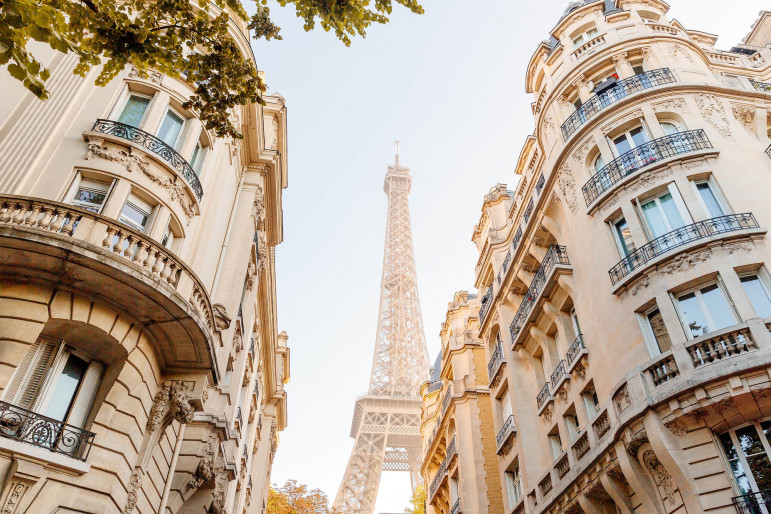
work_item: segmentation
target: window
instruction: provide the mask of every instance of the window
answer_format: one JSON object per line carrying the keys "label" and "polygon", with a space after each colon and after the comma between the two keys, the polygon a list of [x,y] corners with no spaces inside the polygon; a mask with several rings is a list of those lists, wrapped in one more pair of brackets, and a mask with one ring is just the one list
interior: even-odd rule
{"label": "window", "polygon": [[660,311],[657,307],[655,307],[644,314],[643,332],[652,358],[671,349],[672,344]]}
{"label": "window", "polygon": [[134,195],[130,194],[119,216],[119,221],[141,232],[144,232],[153,209],[151,205]]}
{"label": "window", "polygon": [[625,219],[623,217],[611,223],[612,231],[621,256],[624,257],[628,256],[635,251],[635,245],[632,239],[631,231]]}
{"label": "window", "polygon": [[582,394],[582,396],[586,410],[590,420],[599,409],[599,403],[598,396],[595,389],[593,385],[590,385]]}
{"label": "window", "polygon": [[169,107],[165,115],[158,132],[157,137],[173,148],[175,147],[184,126],[184,118]]}
{"label": "window", "polygon": [[[684,218],[679,205],[682,201],[674,184],[671,183],[667,191],[647,200],[638,202],[649,236],[652,240],[685,225]],[[675,242],[668,242],[667,244],[675,244]]]}
{"label": "window", "polygon": [[593,168],[595,172],[595,173],[600,171],[605,165],[604,159],[603,159],[602,155],[599,155],[594,159],[593,164]]}
{"label": "window", "polygon": [[571,323],[574,334],[575,338],[576,337],[582,333],[580,327],[575,309],[576,308],[572,308],[570,311],[570,315]]}
{"label": "window", "polygon": [[587,30],[583,32],[576,35],[572,36],[572,41],[575,46],[579,46],[588,41],[597,35],[598,31],[596,27],[592,27]]}
{"label": "window", "polygon": [[574,413],[575,409],[571,408],[573,412],[565,415],[564,417],[566,426],[570,440],[573,441],[577,438],[581,430],[577,415]]}
{"label": "window", "polygon": [[509,501],[509,510],[511,510],[521,501],[523,496],[522,479],[518,463],[511,472],[506,472],[506,479],[507,493]]}
{"label": "window", "polygon": [[121,109],[117,119],[118,122],[135,127],[139,127],[147,111],[152,97],[137,94],[135,93],[130,93]]}
{"label": "window", "polygon": [[690,338],[696,338],[719,329],[730,326],[736,323],[737,319],[730,306],[726,295],[718,281],[677,295],[677,305],[686,334]]}
{"label": "window", "polygon": [[631,66],[635,75],[641,75],[645,74],[645,70],[642,64],[635,64]]}
{"label": "window", "polygon": [[[18,407],[36,412],[53,419],[83,428],[91,408],[104,367],[101,363],[61,341],[41,337],[32,346],[13,375],[3,395],[3,400]],[[46,443],[55,444],[58,435],[52,434]]]}
{"label": "window", "polygon": [[190,160],[190,164],[194,171],[199,177],[203,166],[206,156],[207,148],[199,141],[196,145]]}
{"label": "window", "polygon": [[[741,494],[764,491],[771,489],[771,463],[769,459],[771,452],[771,446],[768,441],[771,436],[771,421],[764,421],[733,429],[720,435],[719,439],[726,459],[732,472],[734,481]],[[760,509],[752,512],[761,513]]]}
{"label": "window", "polygon": [[666,135],[671,135],[679,133],[680,131],[679,127],[674,123],[672,122],[663,122],[659,124]]}
{"label": "window", "polygon": [[711,176],[709,179],[696,181],[692,182],[695,188],[702,207],[707,215],[711,218],[719,217],[726,215],[729,211],[723,201],[714,179]]}
{"label": "window", "polygon": [[554,459],[557,459],[562,453],[562,444],[561,439],[556,427],[555,427],[549,435],[549,441],[553,456]]}
{"label": "window", "polygon": [[617,155],[623,155],[631,150],[648,142],[649,138],[646,132],[642,126],[637,126],[637,127],[622,133],[613,139],[613,147]]}
{"label": "window", "polygon": [[79,172],[65,201],[73,205],[87,209],[93,212],[100,213],[102,209],[114,181],[111,182],[84,178]]}
{"label": "window", "polygon": [[512,415],[512,410],[511,401],[508,389],[507,387],[503,392],[503,393],[500,399],[500,405],[502,418],[502,423],[505,423],[508,418]]}
{"label": "window", "polygon": [[167,248],[171,248],[171,246],[174,240],[174,234],[169,224],[166,229],[162,238],[161,244]]}
{"label": "window", "polygon": [[745,291],[757,315],[761,317],[771,317],[771,297],[769,294],[769,288],[766,280],[757,273],[741,276],[740,280]]}

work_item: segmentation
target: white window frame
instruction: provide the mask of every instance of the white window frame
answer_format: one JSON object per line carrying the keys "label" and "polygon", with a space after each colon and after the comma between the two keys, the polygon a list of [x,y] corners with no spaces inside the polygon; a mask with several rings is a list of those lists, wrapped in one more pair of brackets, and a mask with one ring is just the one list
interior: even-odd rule
{"label": "white window frame", "polygon": [[[771,300],[771,277],[765,267],[766,266],[762,266],[755,270],[746,272],[738,273],[737,274],[740,280],[743,278],[751,276],[757,276],[760,283],[768,298]],[[751,299],[742,285],[742,290],[747,297],[756,315],[758,314]]]}
{"label": "white window frame", "polygon": [[580,424],[578,418],[577,414],[566,414],[563,416],[566,428],[568,433],[568,437],[571,443],[575,441],[581,432]]}
{"label": "white window frame", "polygon": [[522,485],[522,477],[519,465],[517,462],[511,471],[505,471],[506,478],[507,494],[509,502],[509,510],[512,510],[515,506],[519,504],[524,496]]}
{"label": "white window frame", "polygon": [[649,315],[657,309],[661,315],[661,310],[657,304],[643,311],[635,313],[642,332],[644,341],[648,350],[650,357],[654,358],[662,353],[650,322]]}
{"label": "white window frame", "polygon": [[209,145],[204,145],[199,135],[193,148],[193,151],[190,156],[191,161],[193,161],[193,158],[197,149],[200,148],[199,152],[201,156],[195,161],[190,163],[191,167],[199,178],[203,175],[204,167],[208,158],[209,150]]}
{"label": "white window frame", "polygon": [[651,228],[643,210],[641,206],[655,200],[656,206],[667,228],[667,233],[682,227],[673,228],[671,223],[661,205],[660,198],[668,193],[672,196],[673,201],[683,221],[685,226],[694,223],[681,196],[679,190],[674,182],[670,182],[667,186],[667,190],[648,195],[635,198],[634,204],[638,215],[642,221],[643,227],[649,242],[656,238]]}
{"label": "white window frame", "polygon": [[[157,206],[153,206],[148,202],[132,192],[131,192],[124,201],[118,216],[118,221],[123,224],[135,230],[144,234],[148,234],[153,224],[156,210],[157,210]],[[137,228],[132,222],[128,222],[123,219],[123,210],[128,202],[130,203],[136,208],[143,210],[149,208],[147,221],[145,225],[142,229]]]}
{"label": "white window frame", "polygon": [[83,176],[81,171],[77,171],[75,177],[64,198],[63,202],[72,205],[83,208],[89,208],[84,205],[75,203],[75,197],[83,182],[83,181],[100,182],[108,184],[108,187],[106,192],[104,201],[96,212],[99,214],[103,211],[117,182],[117,179],[113,177],[105,177],[109,180],[103,180],[88,178]]}
{"label": "white window frame", "polygon": [[592,420],[599,410],[599,401],[595,401],[592,392],[597,396],[596,387],[589,390],[585,390],[581,395],[587,415],[589,420]]}
{"label": "white window frame", "polygon": [[[635,244],[635,248],[630,251],[630,254],[625,253],[624,243],[617,229],[617,224],[623,219],[629,228],[629,223],[626,218],[623,214],[612,219],[608,222],[612,235],[613,239],[615,243],[620,256],[623,260],[627,257],[637,249],[637,245]],[[632,243],[635,243],[634,239],[632,237]],[[630,228],[630,235],[631,233],[631,226]]]}
{"label": "white window frame", "polygon": [[558,430],[556,433],[547,435],[553,456],[554,461],[562,455],[563,451],[563,444],[561,436]]}
{"label": "white window frame", "polygon": [[[736,451],[740,462],[749,483],[752,492],[760,492],[748,462],[744,451],[735,432],[751,425],[754,426],[767,457],[771,462],[771,441],[768,440],[761,426],[761,422],[770,421],[766,418],[743,424],[734,427],[722,433],[728,433]],[[733,488],[737,493],[741,493],[729,461],[718,435],[716,433],[715,437],[719,452],[726,466],[726,470]],[[760,503],[761,509],[765,507]]]}
{"label": "white window frame", "polygon": [[[593,26],[589,27],[576,36],[571,36],[571,40],[576,49],[588,41],[599,35],[599,30],[596,25],[591,25]],[[588,33],[594,31],[591,35]]]}
{"label": "white window frame", "polygon": [[721,190],[718,186],[714,177],[711,173],[706,179],[694,179],[690,180],[691,186],[697,199],[697,201],[705,216],[705,219],[709,219],[713,218],[701,194],[698,189],[698,185],[706,183],[709,187],[717,202],[723,211],[723,215],[727,215],[732,214],[732,211],[725,200]]}
{"label": "white window frame", "polygon": [[687,320],[681,308],[679,298],[690,293],[694,293],[701,309],[709,326],[709,333],[719,330],[715,328],[715,323],[710,312],[702,298],[701,290],[712,285],[716,284],[723,294],[730,311],[734,319],[735,324],[741,322],[741,318],[720,276],[717,279],[708,281],[691,288],[675,293],[670,293],[670,296],[676,309],[682,327],[688,340],[695,339],[688,325]]}
{"label": "white window frame", "polygon": [[150,100],[142,118],[136,128],[142,128],[147,118],[148,113],[151,111],[155,102],[155,95],[150,95],[143,93],[132,91],[127,85],[107,118],[117,122],[126,106],[131,95],[149,99]]}
{"label": "white window frame", "polygon": [[610,134],[605,136],[612,153],[615,158],[622,156],[618,152],[614,140],[618,138],[622,135],[626,136],[626,138],[630,146],[630,150],[633,150],[638,147],[632,138],[631,131],[637,128],[641,128],[647,139],[644,144],[648,143],[653,139],[650,131],[644,119],[641,118],[637,120],[639,123],[624,130],[616,133],[611,138]]}
{"label": "white window frame", "polygon": [[160,130],[169,112],[171,112],[182,120],[182,125],[176,139],[173,144],[166,143],[173,149],[176,150],[179,144],[184,138],[189,119],[176,109],[170,105],[167,105],[155,131],[153,135],[162,140],[159,135]]}

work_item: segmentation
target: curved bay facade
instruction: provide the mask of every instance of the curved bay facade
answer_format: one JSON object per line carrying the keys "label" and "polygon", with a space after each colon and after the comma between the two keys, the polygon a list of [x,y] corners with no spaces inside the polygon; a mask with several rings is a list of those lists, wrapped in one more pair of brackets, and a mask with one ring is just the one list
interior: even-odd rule
{"label": "curved bay facade", "polygon": [[[75,56],[48,52],[45,64],[51,71],[49,100],[40,102],[9,77],[3,78],[0,136],[0,398],[0,500],[4,512],[240,513],[264,511],[271,463],[286,416],[285,384],[290,376],[287,336],[277,330],[274,248],[282,239],[282,191],[287,185],[285,103],[280,95],[265,97],[266,103],[234,109],[230,117],[245,137],[241,140],[219,138],[204,128],[195,113],[181,107],[193,91],[185,81],[153,72],[146,79],[130,68],[105,87],[94,87],[93,72],[83,79],[72,74]],[[231,35],[251,58],[245,25],[232,22]]]}
{"label": "curved bay facade", "polygon": [[[688,29],[667,17],[668,5],[657,0],[623,1],[573,2],[529,62],[526,77],[536,128],[524,145],[515,170],[520,177],[515,191],[500,183],[484,198],[481,217],[472,238],[480,253],[475,273],[480,301],[476,332],[485,349],[495,440],[494,472],[480,463],[467,467],[466,474],[495,474],[502,490],[504,513],[570,512],[629,513],[719,512],[759,513],[771,510],[771,292],[768,191],[771,186],[771,12],[762,12],[743,43],[727,51],[716,50],[714,35]],[[451,490],[447,500],[428,498],[429,512],[477,512]],[[445,470],[434,467],[423,474],[428,483]],[[485,443],[490,438],[480,431],[475,438]],[[483,512],[498,512],[491,500]]]}

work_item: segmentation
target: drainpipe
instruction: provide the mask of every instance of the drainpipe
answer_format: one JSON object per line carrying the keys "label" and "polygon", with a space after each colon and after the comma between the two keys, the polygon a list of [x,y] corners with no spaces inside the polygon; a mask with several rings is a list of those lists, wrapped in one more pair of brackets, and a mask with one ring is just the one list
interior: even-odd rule
{"label": "drainpipe", "polygon": [[211,296],[214,296],[221,272],[221,268],[223,257],[226,251],[230,236],[235,216],[236,210],[241,195],[243,182],[245,177],[245,172],[238,181],[237,192],[232,207],[227,230],[221,249],[213,282],[211,288]]}
{"label": "drainpipe", "polygon": [[159,514],[164,514],[167,505],[174,472],[175,472],[176,467],[180,452],[186,425],[185,423],[181,424],[178,436],[173,453],[172,459],[171,460],[169,472],[166,480],[162,498],[158,511]]}

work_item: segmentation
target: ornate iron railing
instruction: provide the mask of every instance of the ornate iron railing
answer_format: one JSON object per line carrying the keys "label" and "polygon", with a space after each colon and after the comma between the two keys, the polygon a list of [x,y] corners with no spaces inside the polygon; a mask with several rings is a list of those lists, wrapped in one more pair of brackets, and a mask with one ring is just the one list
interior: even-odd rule
{"label": "ornate iron railing", "polygon": [[509,249],[505,257],[500,270],[497,276],[498,285],[500,285],[505,274],[507,270],[511,260],[512,248]]}
{"label": "ornate iron railing", "polygon": [[551,380],[552,386],[556,389],[558,384],[562,378],[566,376],[566,364],[564,359],[559,361],[559,363],[556,367],[551,376]]}
{"label": "ornate iron railing", "polygon": [[771,489],[758,492],[753,492],[731,498],[738,514],[762,514],[761,506],[765,507],[767,511],[771,511]]}
{"label": "ornate iron railing", "polygon": [[545,184],[545,179],[543,174],[542,172],[535,186],[536,192],[540,195],[541,192]]}
{"label": "ornate iron railing", "polygon": [[480,325],[483,323],[489,310],[493,300],[493,285],[491,284],[488,288],[481,301],[481,305],[479,317]]}
{"label": "ornate iron railing", "polygon": [[771,93],[771,83],[755,81],[754,80],[750,80],[751,85],[758,91]]}
{"label": "ornate iron railing", "polygon": [[593,175],[582,188],[587,207],[604,192],[627,176],[641,169],[667,158],[700,150],[714,148],[702,129],[680,132],[655,139],[637,147],[623,154],[606,165]]}
{"label": "ornate iron railing", "polygon": [[462,512],[461,505],[461,501],[459,497],[455,502],[451,510],[451,514],[461,514]]}
{"label": "ornate iron railing", "polygon": [[515,234],[515,235],[512,242],[512,247],[515,251],[518,246],[519,242],[521,241],[522,235],[523,234],[521,226],[520,226]]}
{"label": "ornate iron railing", "polygon": [[429,502],[433,499],[447,471],[446,466],[447,464],[445,459],[442,463],[436,473],[431,483],[429,491]]}
{"label": "ornate iron railing", "polygon": [[495,346],[495,349],[488,363],[488,376],[490,381],[492,381],[499,369],[504,360],[503,347],[502,342],[498,341]]}
{"label": "ornate iron railing", "polygon": [[566,360],[568,365],[573,364],[574,360],[585,347],[582,336],[582,334],[578,334],[574,341],[568,349],[566,353]]}
{"label": "ornate iron railing", "polygon": [[510,435],[513,435],[516,431],[514,423],[513,415],[509,415],[504,422],[502,427],[496,436],[496,443],[499,450],[508,439]]}
{"label": "ornate iron railing", "polygon": [[118,137],[132,142],[148,150],[165,161],[181,175],[191,188],[200,202],[203,195],[203,190],[197,174],[187,161],[173,148],[157,137],[138,128],[112,120],[98,118],[91,131]]}
{"label": "ornate iron railing", "polygon": [[537,396],[537,406],[539,410],[545,403],[549,397],[550,393],[549,382],[546,382],[540,391]]}
{"label": "ornate iron railing", "polygon": [[446,411],[449,405],[452,395],[452,387],[451,383],[446,392],[442,402],[442,415]]}
{"label": "ornate iron railing", "polygon": [[238,407],[236,412],[235,421],[241,424],[242,420],[242,412],[241,407]]}
{"label": "ornate iron railing", "polygon": [[633,271],[656,257],[688,243],[715,235],[746,229],[755,228],[759,226],[752,213],[742,213],[722,216],[701,221],[681,227],[665,234],[651,241],[645,245],[637,249],[619,262],[608,271],[613,286]]}
{"label": "ornate iron railing", "polygon": [[561,126],[562,138],[566,141],[576,130],[590,119],[597,113],[606,107],[629,95],[652,87],[675,82],[675,78],[668,68],[661,68],[640,74],[618,81],[615,86],[598,95],[594,95],[571,115]]}
{"label": "ornate iron railing", "polygon": [[458,455],[458,449],[456,441],[456,436],[453,436],[450,442],[447,447],[446,454],[445,458],[448,464],[452,461],[452,459]]}
{"label": "ornate iron railing", "polygon": [[87,459],[94,440],[95,434],[85,430],[39,414],[0,400],[0,436],[39,447],[83,461]]}
{"label": "ornate iron railing", "polygon": [[523,215],[523,217],[526,224],[529,220],[531,215],[534,208],[534,200],[531,198]]}
{"label": "ornate iron railing", "polygon": [[536,302],[547,280],[549,274],[556,264],[570,265],[565,247],[558,245],[552,245],[547,252],[536,274],[533,279],[517,312],[510,326],[512,341],[517,336]]}

